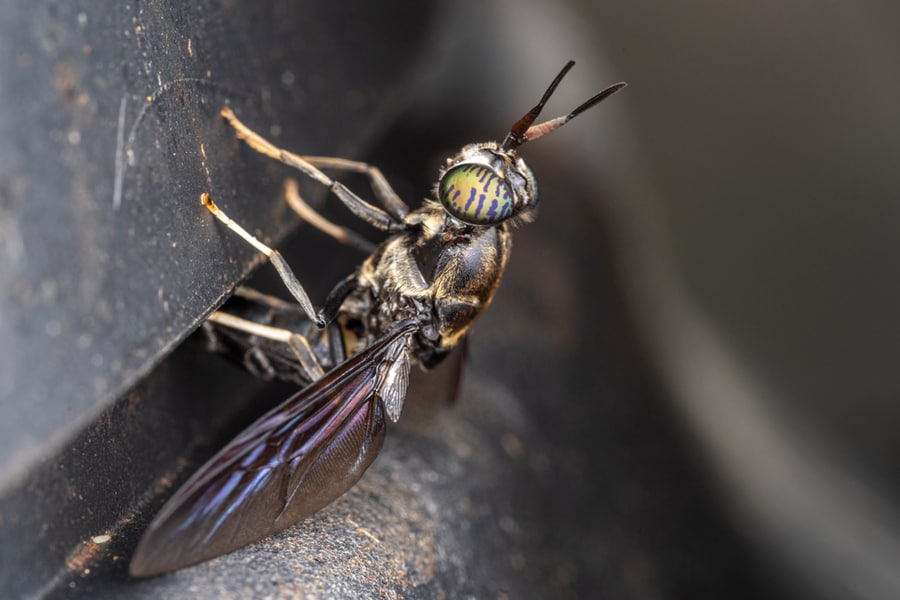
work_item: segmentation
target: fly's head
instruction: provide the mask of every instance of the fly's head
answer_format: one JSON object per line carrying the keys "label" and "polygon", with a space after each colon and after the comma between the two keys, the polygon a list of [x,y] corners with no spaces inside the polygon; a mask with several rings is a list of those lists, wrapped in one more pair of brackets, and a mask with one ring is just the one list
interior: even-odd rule
{"label": "fly's head", "polygon": [[514,150],[502,150],[497,142],[467,145],[455,156],[448,160],[447,168],[443,173],[437,186],[437,196],[445,210],[455,218],[468,224],[488,226],[497,225],[514,217],[518,220],[527,221],[532,218],[538,197],[536,180],[531,170]]}
{"label": "fly's head", "polygon": [[564,76],[575,64],[570,60],[549,86],[539,103],[514,124],[502,143],[492,142],[466,145],[457,155],[449,159],[436,187],[436,196],[447,213],[457,220],[470,225],[483,226],[495,226],[505,222],[518,223],[532,221],[538,201],[537,182],[532,171],[518,155],[517,148],[528,141],[532,141],[560,127],[578,115],[624,87],[625,83],[614,84],[586,101],[568,114],[534,125],[534,122]]}

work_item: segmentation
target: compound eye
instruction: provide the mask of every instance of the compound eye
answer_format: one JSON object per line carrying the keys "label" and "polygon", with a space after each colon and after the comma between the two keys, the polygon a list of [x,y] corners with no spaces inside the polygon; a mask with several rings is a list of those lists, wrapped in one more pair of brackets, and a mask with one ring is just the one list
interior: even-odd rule
{"label": "compound eye", "polygon": [[493,225],[503,221],[512,215],[514,207],[514,194],[506,181],[490,168],[482,164],[472,163],[463,163],[448,170],[441,180],[438,193],[440,202],[451,215],[465,222],[478,225]]}

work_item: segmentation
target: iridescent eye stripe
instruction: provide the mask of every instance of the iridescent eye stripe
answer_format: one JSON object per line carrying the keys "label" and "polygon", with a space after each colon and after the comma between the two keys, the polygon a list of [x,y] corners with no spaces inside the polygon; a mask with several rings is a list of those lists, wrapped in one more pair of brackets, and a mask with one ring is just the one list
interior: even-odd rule
{"label": "iridescent eye stripe", "polygon": [[444,175],[440,187],[440,201],[449,212],[459,219],[470,223],[488,225],[498,223],[512,214],[514,206],[513,195],[507,183],[490,168],[479,164],[463,164],[451,169]]}

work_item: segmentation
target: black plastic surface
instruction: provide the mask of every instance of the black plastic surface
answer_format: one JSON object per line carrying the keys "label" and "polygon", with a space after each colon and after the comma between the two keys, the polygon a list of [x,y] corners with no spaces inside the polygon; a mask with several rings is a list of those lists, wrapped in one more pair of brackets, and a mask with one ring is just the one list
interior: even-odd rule
{"label": "black plastic surface", "polygon": [[427,7],[406,8],[394,18],[409,34],[385,46],[373,27],[392,5],[317,3],[151,3],[17,2],[0,16],[0,212],[4,259],[0,265],[0,349],[0,491],[119,396],[191,330],[259,258],[223,233],[199,205],[200,192],[208,191],[248,227],[275,241],[298,221],[278,198],[281,179],[260,176],[274,165],[248,156],[217,112],[227,101],[257,127],[282,132],[275,139],[295,140],[309,153],[350,155],[398,110],[399,84],[416,59],[427,24]]}

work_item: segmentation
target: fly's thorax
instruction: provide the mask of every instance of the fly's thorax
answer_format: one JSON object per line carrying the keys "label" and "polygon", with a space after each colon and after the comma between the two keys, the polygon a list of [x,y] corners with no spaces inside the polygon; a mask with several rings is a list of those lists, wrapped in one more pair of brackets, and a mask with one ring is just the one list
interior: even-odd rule
{"label": "fly's thorax", "polygon": [[452,219],[436,202],[427,204],[407,217],[407,229],[388,239],[361,266],[358,277],[358,292],[371,297],[375,316],[372,325],[380,331],[397,319],[413,318],[420,324],[422,344],[445,350],[455,346],[474,321],[490,303],[499,285],[509,255],[511,235],[507,226],[471,226]]}
{"label": "fly's thorax", "polygon": [[430,297],[429,285],[419,270],[413,257],[416,234],[414,229],[406,229],[386,240],[359,268],[356,287],[341,307],[342,312],[354,306],[359,309],[358,316],[374,339],[387,332],[399,320],[410,318],[420,323],[426,321]]}
{"label": "fly's thorax", "polygon": [[458,243],[446,245],[435,266],[433,282],[435,320],[439,331],[439,345],[444,348],[450,348],[454,346],[491,302],[502,278],[511,248],[511,236],[505,224],[495,227],[473,227],[465,238]]}

